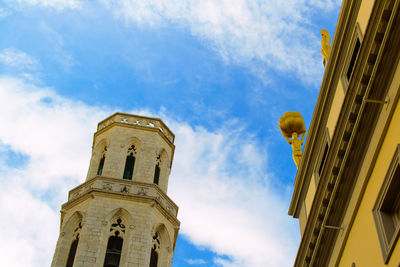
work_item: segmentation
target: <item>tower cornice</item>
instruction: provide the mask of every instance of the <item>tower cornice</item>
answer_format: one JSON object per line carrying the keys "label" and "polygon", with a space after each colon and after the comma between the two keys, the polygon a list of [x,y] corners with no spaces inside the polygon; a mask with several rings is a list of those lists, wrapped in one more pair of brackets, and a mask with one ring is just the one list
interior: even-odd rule
{"label": "tower cornice", "polygon": [[113,195],[118,198],[131,198],[145,201],[152,200],[156,201],[161,206],[168,216],[171,216],[179,225],[179,221],[177,219],[178,207],[157,185],[153,184],[129,180],[111,178],[111,177],[97,176],[83,183],[69,191],[68,201],[62,205],[62,208],[70,208],[70,205],[74,205],[75,201],[79,200],[82,196],[89,195],[94,192],[105,193]]}

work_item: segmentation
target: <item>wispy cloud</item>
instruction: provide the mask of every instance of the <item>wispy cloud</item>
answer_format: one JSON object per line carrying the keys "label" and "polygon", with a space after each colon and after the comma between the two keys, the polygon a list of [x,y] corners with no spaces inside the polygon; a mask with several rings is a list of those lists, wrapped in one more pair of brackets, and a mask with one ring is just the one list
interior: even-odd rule
{"label": "wispy cloud", "polygon": [[[216,266],[291,266],[297,245],[298,233],[296,222],[286,215],[288,197],[286,193],[272,187],[269,182],[275,177],[266,171],[267,153],[238,123],[230,123],[213,132],[200,127],[193,127],[160,114],[138,111],[147,115],[160,115],[176,135],[176,149],[168,194],[180,206],[181,233],[195,244],[206,247],[221,255],[227,255],[231,260],[222,257],[214,259]],[[0,156],[0,186],[4,189],[0,199],[0,208],[5,219],[0,224],[0,234],[8,239],[0,244],[0,250],[4,252],[0,260],[0,266],[48,266],[53,254],[59,229],[59,207],[66,200],[67,191],[83,181],[89,164],[91,139],[97,123],[113,112],[109,108],[90,106],[58,96],[52,89],[38,87],[16,78],[0,77],[0,124],[3,129],[0,133],[1,151],[21,153],[29,160],[17,168],[7,164],[4,158]],[[24,257],[19,257],[16,252],[23,248],[26,252]],[[192,258],[193,265],[203,263]],[[9,231],[9,221],[15,230]]]}
{"label": "wispy cloud", "polygon": [[20,69],[34,70],[38,65],[40,63],[35,59],[24,52],[15,48],[6,48],[0,51],[0,64],[7,65],[5,66]]}
{"label": "wispy cloud", "polygon": [[5,2],[9,7],[16,8],[39,7],[46,8],[50,8],[54,9],[58,11],[61,11],[65,9],[76,9],[80,7],[81,7],[82,3],[80,0],[5,0]]}
{"label": "wispy cloud", "polygon": [[[92,107],[57,96],[51,89],[37,87],[17,78],[0,77],[0,123],[1,127],[0,136],[1,151],[3,155],[0,160],[0,184],[3,191],[0,197],[0,209],[3,215],[8,220],[0,220],[0,233],[4,238],[4,242],[0,243],[0,248],[3,252],[0,262],[0,266],[49,266],[51,261],[58,235],[59,212],[60,204],[66,200],[68,190],[83,180],[91,152],[90,151],[91,133],[95,130],[97,122],[107,114],[104,110]],[[4,154],[15,152],[27,158],[22,166],[16,162],[11,165],[7,164]],[[17,252],[24,250],[24,257],[20,256]],[[9,231],[11,224],[14,231]]]}
{"label": "wispy cloud", "polygon": [[171,122],[167,123],[173,129],[176,135],[176,150],[174,164],[170,181],[170,195],[180,207],[181,233],[187,236],[193,243],[207,247],[220,254],[230,256],[232,261],[221,259],[217,261],[225,267],[230,261],[233,266],[291,266],[296,249],[297,237],[297,227],[294,223],[286,214],[288,198],[284,192],[271,188],[270,181],[275,177],[264,170],[267,163],[266,149],[260,149],[260,145],[237,125],[233,124],[214,132],[210,132],[198,127],[193,129],[187,125]]}
{"label": "wispy cloud", "polygon": [[326,13],[339,8],[341,2],[336,0],[325,1],[315,0],[311,1],[293,0],[286,1],[274,0],[267,1],[261,0],[219,0],[185,1],[171,0],[161,1],[153,0],[149,1],[133,0],[101,0],[117,17],[129,22],[133,22],[143,26],[162,27],[168,24],[186,28],[220,54],[224,60],[246,65],[261,77],[267,73],[269,68],[288,73],[294,73],[304,82],[315,82],[317,78],[321,76],[322,70],[320,51],[320,37],[318,31],[312,32],[310,28],[312,16],[318,13]]}
{"label": "wispy cloud", "polygon": [[68,71],[74,66],[75,62],[74,58],[72,54],[65,46],[63,36],[47,23],[44,22],[40,24],[40,30],[45,37],[48,43],[51,44],[53,56],[51,57],[63,67],[65,71]]}

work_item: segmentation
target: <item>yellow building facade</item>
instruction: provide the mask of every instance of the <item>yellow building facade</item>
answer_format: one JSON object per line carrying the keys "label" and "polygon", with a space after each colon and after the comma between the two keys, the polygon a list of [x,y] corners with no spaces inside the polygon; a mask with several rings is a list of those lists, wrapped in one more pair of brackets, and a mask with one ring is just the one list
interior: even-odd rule
{"label": "yellow building facade", "polygon": [[377,1],[371,0],[344,0],[341,9],[322,83],[294,184],[294,190],[288,214],[299,219],[301,240],[294,266],[400,266],[400,247],[398,240],[400,233],[400,107],[399,103],[400,89],[400,0]]}

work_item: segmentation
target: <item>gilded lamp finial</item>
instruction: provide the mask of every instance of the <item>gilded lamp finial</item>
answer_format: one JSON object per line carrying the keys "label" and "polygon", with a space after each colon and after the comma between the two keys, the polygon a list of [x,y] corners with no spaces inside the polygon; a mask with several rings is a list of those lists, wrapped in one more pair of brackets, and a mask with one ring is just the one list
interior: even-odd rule
{"label": "gilded lamp finial", "polygon": [[322,38],[321,43],[321,51],[323,58],[323,64],[325,68],[327,62],[329,58],[330,52],[331,47],[330,46],[331,39],[329,33],[324,29],[322,29],[320,33],[321,33]]}
{"label": "gilded lamp finial", "polygon": [[[279,123],[279,127],[283,135],[287,141],[292,147],[293,151],[293,159],[298,169],[302,154],[301,147],[303,143],[306,132],[307,132],[305,128],[304,120],[299,112],[288,111],[280,118]],[[301,135],[301,141],[299,139]]]}

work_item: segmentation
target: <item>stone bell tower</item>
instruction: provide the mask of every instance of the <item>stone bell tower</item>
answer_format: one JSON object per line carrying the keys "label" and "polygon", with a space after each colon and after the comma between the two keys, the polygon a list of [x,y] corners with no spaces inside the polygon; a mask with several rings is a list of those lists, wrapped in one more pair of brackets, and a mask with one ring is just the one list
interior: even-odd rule
{"label": "stone bell tower", "polygon": [[61,214],[61,228],[51,267],[83,267],[96,266],[114,267],[121,266],[160,267],[171,266],[176,241],[180,224],[177,218],[178,207],[167,195],[168,180],[174,153],[174,135],[160,119],[120,113],[116,113],[98,124],[97,131],[94,135],[92,155],[86,181],[69,192],[68,201],[62,205]]}

